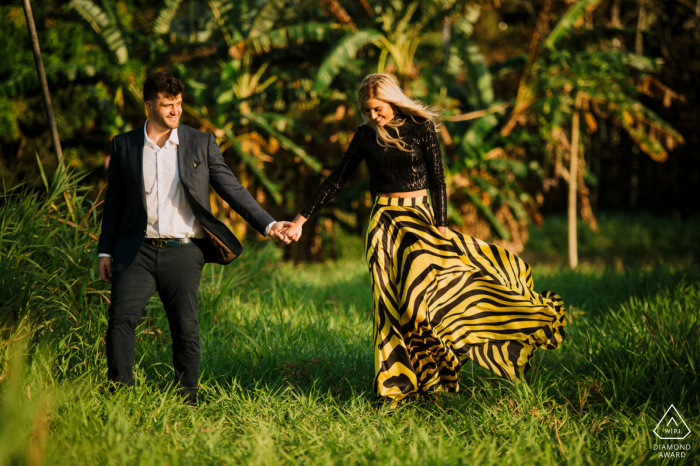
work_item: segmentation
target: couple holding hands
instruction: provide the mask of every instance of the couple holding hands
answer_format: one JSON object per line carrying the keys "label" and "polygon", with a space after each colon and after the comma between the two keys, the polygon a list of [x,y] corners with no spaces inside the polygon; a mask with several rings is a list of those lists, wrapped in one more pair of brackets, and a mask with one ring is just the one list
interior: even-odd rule
{"label": "couple holding hands", "polygon": [[521,380],[537,348],[558,348],[564,337],[565,316],[561,298],[553,292],[534,292],[530,267],[518,257],[500,247],[446,228],[446,195],[441,154],[436,132],[437,111],[407,97],[388,74],[369,74],[360,85],[358,100],[365,122],[359,126],[344,156],[292,222],[277,222],[266,213],[238,181],[225,162],[213,135],[180,124],[183,84],[173,76],[160,71],[149,76],[144,84],[144,98],[149,117],[144,126],[113,137],[101,235],[98,244],[100,278],[112,285],[106,345],[108,378],[115,386],[133,384],[135,330],[149,300],[157,290],[165,308],[172,336],[174,376],[186,401],[196,405],[200,357],[198,318],[198,287],[205,262],[228,263],[241,253],[243,247],[230,230],[212,215],[209,200],[209,185],[259,233],[287,243],[300,239],[303,224],[335,196],[364,159],[370,171],[370,191],[374,199],[366,240],[366,258],[371,280],[373,303],[374,390],[379,397],[398,402],[409,396],[438,391],[457,392],[460,366],[469,359],[508,380]]}

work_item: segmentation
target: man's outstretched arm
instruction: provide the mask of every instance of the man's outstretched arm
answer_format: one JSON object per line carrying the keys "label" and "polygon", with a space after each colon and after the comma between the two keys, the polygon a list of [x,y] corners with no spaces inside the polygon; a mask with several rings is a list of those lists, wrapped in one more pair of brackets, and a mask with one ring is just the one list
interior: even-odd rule
{"label": "man's outstretched arm", "polygon": [[209,134],[208,158],[210,182],[217,193],[225,201],[247,222],[261,234],[265,235],[268,228],[276,234],[279,227],[272,230],[272,225],[278,223],[267,213],[241,184],[226,163],[213,135]]}

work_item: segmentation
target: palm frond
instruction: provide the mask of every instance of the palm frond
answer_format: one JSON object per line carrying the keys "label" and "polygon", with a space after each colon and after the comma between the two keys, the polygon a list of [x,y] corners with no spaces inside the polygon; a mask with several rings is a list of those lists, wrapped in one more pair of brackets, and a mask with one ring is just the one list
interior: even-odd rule
{"label": "palm frond", "polygon": [[413,16],[417,10],[420,5],[420,1],[414,1],[406,8],[403,16],[391,29],[393,34],[398,35],[404,33],[410,22]]}
{"label": "palm frond", "polygon": [[210,31],[217,27],[221,30],[228,46],[230,46],[244,38],[235,25],[236,23],[232,19],[238,16],[238,3],[234,0],[208,0],[213,18],[207,25],[206,30]]}
{"label": "palm frond", "polygon": [[[421,14],[418,22],[422,28],[423,27],[438,19],[439,14],[449,13],[453,11],[455,6],[456,0],[443,0],[439,1],[433,0],[423,0],[420,5]],[[480,6],[474,5],[472,8],[476,10],[480,10]]]}
{"label": "palm frond", "polygon": [[125,40],[121,31],[113,20],[97,5],[89,0],[71,0],[70,4],[92,27],[103,39],[114,56],[118,64],[125,64],[128,60],[128,51]]}
{"label": "palm frond", "polygon": [[498,124],[498,118],[492,114],[480,118],[470,125],[468,129],[464,134],[461,139],[459,148],[462,153],[464,158],[463,162],[468,166],[470,162],[481,160],[482,156],[486,154],[491,147],[486,144],[487,137]]}
{"label": "palm frond", "polygon": [[571,33],[577,20],[582,17],[587,9],[591,9],[598,5],[601,0],[579,0],[563,15],[547,38],[544,43],[545,48],[553,49],[559,41]]}
{"label": "palm frond", "polygon": [[354,59],[358,51],[365,45],[373,42],[377,39],[384,36],[378,31],[373,29],[364,29],[350,34],[344,37],[338,44],[328,55],[318,69],[312,89],[317,92],[321,91],[329,87],[335,77],[339,72],[341,68],[347,65],[350,61]]}
{"label": "palm frond", "polygon": [[158,34],[167,34],[169,33],[172,21],[176,14],[182,0],[165,0],[165,6],[160,10],[153,29]]}
{"label": "palm frond", "polygon": [[225,128],[224,131],[231,145],[232,149],[245,165],[249,168],[253,175],[261,184],[268,193],[274,199],[276,203],[280,203],[282,200],[278,185],[271,181],[259,166],[259,161],[243,148],[240,141],[236,137],[231,128]]}
{"label": "palm frond", "polygon": [[270,124],[264,117],[252,114],[247,116],[253,123],[264,131],[277,139],[282,147],[296,155],[308,166],[316,172],[320,172],[322,168],[322,164],[283,134],[274,128]]}
{"label": "palm frond", "polygon": [[510,240],[510,235],[504,226],[497,218],[490,206],[487,205],[482,202],[479,196],[470,189],[466,188],[462,191],[469,197],[471,201],[483,215],[487,218],[489,222],[494,228],[500,237],[505,240]]}
{"label": "palm frond", "polygon": [[470,104],[477,109],[482,109],[491,105],[494,100],[494,93],[491,74],[483,56],[478,46],[467,38],[467,43],[466,52],[464,58],[465,63],[467,66],[467,83],[470,94]]}
{"label": "palm frond", "polygon": [[636,101],[634,104],[617,108],[615,112],[615,119],[625,130],[642,151],[655,161],[662,162],[669,157],[664,145],[671,149],[685,142],[683,136],[654,112]]}
{"label": "palm frond", "polygon": [[311,41],[320,42],[326,41],[332,38],[340,32],[349,32],[351,29],[336,23],[322,23],[312,22],[299,24],[292,26],[278,28],[268,32],[246,40],[242,40],[233,45],[229,49],[229,53],[232,58],[237,59],[242,58],[244,54],[259,55],[264,53],[268,53],[272,50],[286,48],[293,44],[300,44]]}
{"label": "palm frond", "polygon": [[284,8],[288,0],[269,0],[261,9],[252,24],[247,36],[250,39],[270,31],[278,20],[281,12]]}
{"label": "palm frond", "polygon": [[[72,84],[93,84],[98,81],[108,77],[108,71],[104,69],[99,69],[92,65],[70,63],[64,64],[59,68],[55,67],[46,67],[46,75],[48,83],[55,86],[65,85],[66,81]],[[26,94],[38,90],[40,86],[36,73],[32,69],[18,73],[0,84],[0,96],[7,97],[15,97],[21,94]]]}

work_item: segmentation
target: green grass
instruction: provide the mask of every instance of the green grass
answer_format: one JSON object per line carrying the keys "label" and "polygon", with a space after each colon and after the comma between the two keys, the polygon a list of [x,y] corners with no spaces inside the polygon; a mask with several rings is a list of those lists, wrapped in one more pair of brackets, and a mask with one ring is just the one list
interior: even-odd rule
{"label": "green grass", "polygon": [[[579,218],[577,232],[580,264],[601,267],[607,266],[619,270],[632,267],[654,267],[662,265],[700,265],[700,244],[697,240],[700,236],[700,217],[680,218],[655,216],[650,214],[605,213],[598,215],[599,233],[592,232]],[[529,227],[529,239],[522,257],[534,263],[545,263],[564,266],[568,263],[567,234],[567,220],[565,216],[548,216],[541,227]]]}
{"label": "green grass", "polygon": [[[371,297],[367,272],[360,257],[333,263],[297,266],[280,262],[281,251],[272,244],[248,245],[245,255],[227,267],[207,265],[200,291],[202,351],[201,405],[195,410],[177,401],[171,386],[170,337],[164,312],[155,297],[138,331],[136,387],[111,396],[105,393],[104,337],[108,294],[95,273],[94,240],[45,213],[63,210],[59,196],[31,199],[26,196],[3,200],[0,275],[6,285],[0,289],[0,321],[4,326],[0,351],[0,464],[146,464],[160,465],[221,464],[515,465],[534,464],[698,464],[700,457],[697,433],[700,428],[700,271],[692,265],[667,265],[623,270],[590,267],[574,272],[551,266],[535,268],[535,288],[556,290],[574,308],[562,349],[538,352],[525,384],[513,385],[469,363],[462,368],[460,393],[409,402],[395,410],[377,401],[372,391]],[[682,444],[692,445],[685,458],[659,459],[653,444],[675,443],[656,440],[652,431],[670,403],[675,405],[693,432]],[[75,195],[77,218],[87,230],[97,225],[84,200]]]}

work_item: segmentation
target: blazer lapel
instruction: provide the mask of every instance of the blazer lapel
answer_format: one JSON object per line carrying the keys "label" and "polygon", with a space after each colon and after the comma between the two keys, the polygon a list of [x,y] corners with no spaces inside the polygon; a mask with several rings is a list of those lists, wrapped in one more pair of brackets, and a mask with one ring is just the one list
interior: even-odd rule
{"label": "blazer lapel", "polygon": [[147,211],[145,192],[143,177],[143,157],[144,141],[143,130],[139,131],[134,131],[133,136],[130,141],[129,154],[129,165],[132,171],[132,174],[136,181],[136,185],[139,190],[143,208]]}
{"label": "blazer lapel", "polygon": [[179,168],[180,179],[186,190],[190,191],[191,187],[189,182],[192,167],[190,162],[194,153],[194,148],[190,146],[193,144],[193,139],[187,127],[181,124],[178,129],[178,135],[179,143],[177,147],[178,168]]}

